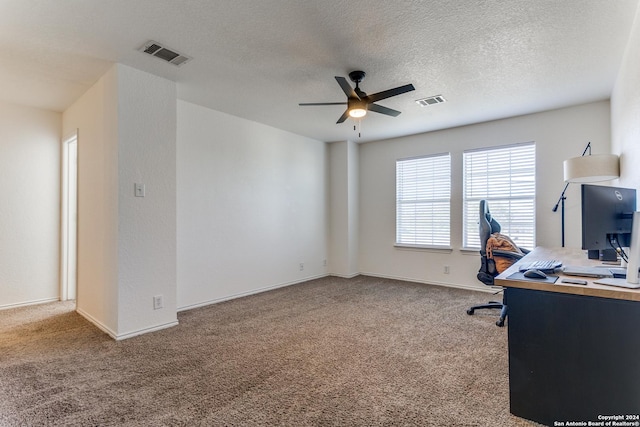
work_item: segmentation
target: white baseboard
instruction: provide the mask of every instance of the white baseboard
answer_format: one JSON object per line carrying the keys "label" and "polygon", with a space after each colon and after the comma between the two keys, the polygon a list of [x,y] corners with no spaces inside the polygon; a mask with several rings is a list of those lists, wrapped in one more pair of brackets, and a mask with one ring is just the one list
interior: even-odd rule
{"label": "white baseboard", "polygon": [[85,312],[80,309],[75,310],[82,316],[112,338],[117,341],[123,340],[144,334],[157,331],[178,325],[178,321],[177,320],[163,324],[128,332],[122,334],[118,334],[110,328],[105,325],[96,319],[92,316]]}
{"label": "white baseboard", "polygon": [[17,303],[10,304],[0,305],[0,311],[3,310],[16,308],[29,306],[34,305],[42,304],[59,301],[60,299],[57,297],[53,298],[48,298],[29,301]]}
{"label": "white baseboard", "polygon": [[108,335],[113,339],[117,339],[117,333],[111,330],[110,328],[103,324],[92,316],[84,311],[76,307],[76,312]]}
{"label": "white baseboard", "polygon": [[443,282],[431,281],[418,280],[413,278],[409,278],[400,276],[384,275],[376,273],[371,273],[363,272],[359,274],[374,277],[376,277],[411,282],[432,285],[453,288],[468,290],[486,293],[495,293],[503,289],[499,287],[493,287],[484,285],[482,288],[477,286],[460,284]]}
{"label": "white baseboard", "polygon": [[321,274],[323,275],[312,276],[299,280],[272,285],[240,293],[230,295],[185,306],[176,308],[178,312],[185,311],[218,303],[243,297],[268,291],[305,282],[308,281],[330,276],[332,274]]}
{"label": "white baseboard", "polygon": [[496,293],[502,289],[499,287],[492,287],[488,286],[480,287],[468,285],[431,281],[424,281],[406,277],[399,276],[383,275],[375,273],[360,272],[350,275],[343,275],[332,273],[309,277],[302,280],[283,283],[260,288],[253,290],[210,300],[177,308],[177,312],[185,311],[218,303],[272,290],[305,282],[307,281],[330,276],[350,279],[362,275],[424,284],[453,288],[468,290],[486,293]]}
{"label": "white baseboard", "polygon": [[347,275],[339,274],[335,273],[331,273],[327,276],[341,277],[340,278],[350,279],[358,276],[362,274],[362,273],[357,272],[359,273],[355,273]]}
{"label": "white baseboard", "polygon": [[134,337],[140,335],[165,329],[178,325],[178,320],[159,325],[130,332],[122,334],[117,335],[116,340],[122,340]]}

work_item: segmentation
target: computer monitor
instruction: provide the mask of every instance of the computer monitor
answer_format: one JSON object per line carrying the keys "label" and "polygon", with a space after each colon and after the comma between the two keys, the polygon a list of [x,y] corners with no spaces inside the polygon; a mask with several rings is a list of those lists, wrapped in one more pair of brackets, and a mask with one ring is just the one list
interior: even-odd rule
{"label": "computer monitor", "polygon": [[633,189],[582,184],[582,241],[583,249],[594,250],[600,250],[610,248],[629,248],[624,259],[628,261],[626,279],[612,278],[599,279],[596,283],[633,288],[640,288],[638,273],[640,265],[640,212],[636,211],[636,190]]}
{"label": "computer monitor", "polygon": [[589,250],[603,250],[621,247],[629,247],[631,242],[631,236],[633,220],[633,214],[636,210],[636,189],[582,184],[582,249]]}

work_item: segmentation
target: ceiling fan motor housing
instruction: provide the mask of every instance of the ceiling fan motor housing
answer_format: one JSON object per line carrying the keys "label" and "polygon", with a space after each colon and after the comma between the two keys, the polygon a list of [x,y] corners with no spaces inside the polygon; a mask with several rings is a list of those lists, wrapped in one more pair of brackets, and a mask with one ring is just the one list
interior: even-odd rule
{"label": "ceiling fan motor housing", "polygon": [[366,74],[365,72],[360,70],[356,70],[349,73],[349,78],[354,82],[357,84],[359,83],[365,78]]}

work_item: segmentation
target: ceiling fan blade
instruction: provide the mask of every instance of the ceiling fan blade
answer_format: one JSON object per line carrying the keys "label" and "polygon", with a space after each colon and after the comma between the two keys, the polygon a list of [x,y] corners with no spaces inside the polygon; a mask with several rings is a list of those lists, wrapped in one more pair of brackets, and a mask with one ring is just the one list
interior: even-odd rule
{"label": "ceiling fan blade", "polygon": [[341,87],[345,94],[348,98],[355,98],[360,99],[359,97],[351,86],[344,77],[336,76],[335,77],[335,78],[338,83]]}
{"label": "ceiling fan blade", "polygon": [[414,86],[411,84],[406,85],[373,94],[366,97],[366,101],[369,103],[377,102],[377,101],[402,94],[408,92],[415,90]]}
{"label": "ceiling fan blade", "polygon": [[338,120],[336,123],[337,124],[343,123],[349,116],[349,110],[347,109]]}
{"label": "ceiling fan blade", "polygon": [[299,106],[313,106],[332,105],[347,105],[347,102],[330,102],[328,103],[299,103]]}
{"label": "ceiling fan blade", "polygon": [[375,104],[369,104],[367,107],[368,110],[387,115],[395,117],[397,117],[402,112],[396,110],[379,105]]}

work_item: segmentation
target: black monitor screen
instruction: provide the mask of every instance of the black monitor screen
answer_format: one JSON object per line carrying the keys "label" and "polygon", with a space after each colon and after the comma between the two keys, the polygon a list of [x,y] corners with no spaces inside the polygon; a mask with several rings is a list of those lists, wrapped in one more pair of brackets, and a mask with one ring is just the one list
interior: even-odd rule
{"label": "black monitor screen", "polygon": [[616,246],[628,247],[630,242],[632,223],[632,214],[636,209],[636,190],[634,189],[582,184],[582,249],[593,250],[612,249],[608,239],[615,238],[617,242]]}

